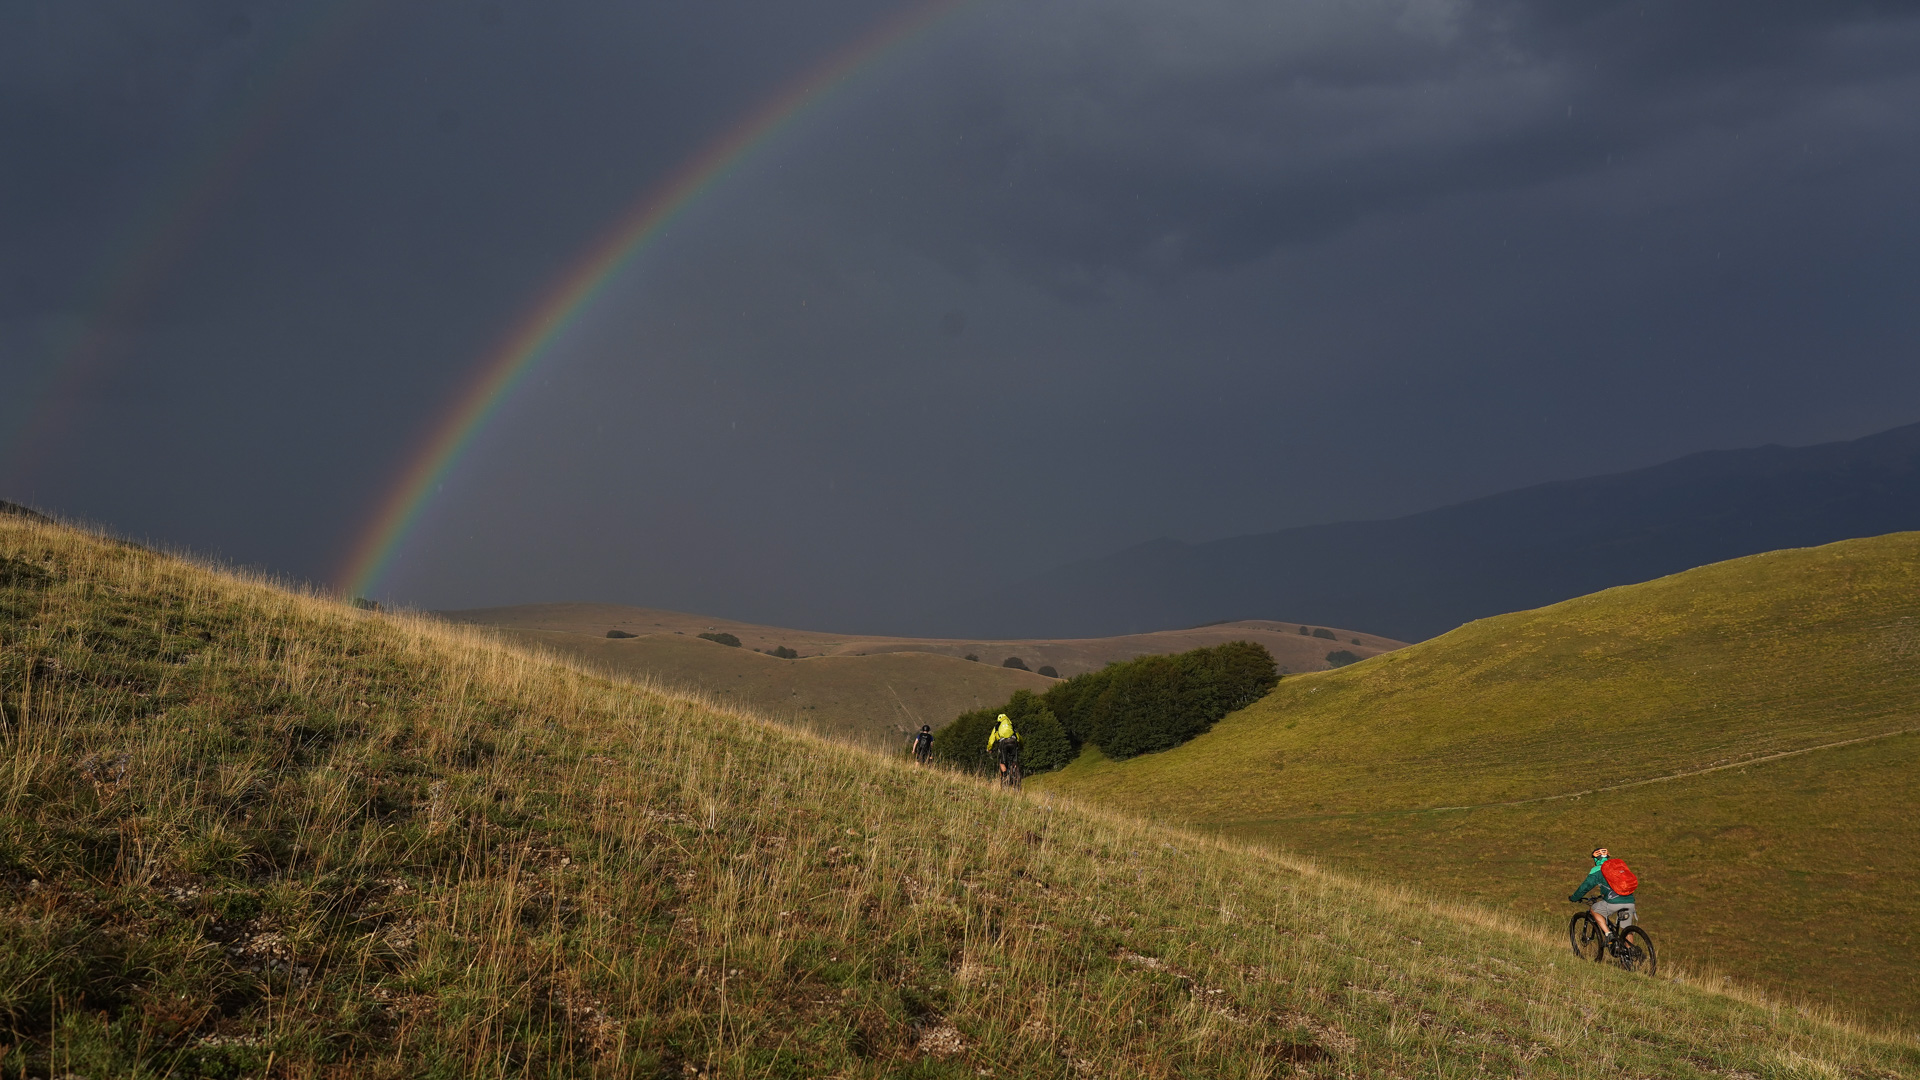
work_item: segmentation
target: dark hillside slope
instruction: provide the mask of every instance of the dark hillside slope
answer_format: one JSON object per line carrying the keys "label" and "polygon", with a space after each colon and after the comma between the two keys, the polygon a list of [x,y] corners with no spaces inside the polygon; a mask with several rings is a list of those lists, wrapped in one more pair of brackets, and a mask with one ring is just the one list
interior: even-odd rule
{"label": "dark hillside slope", "polygon": [[1405,641],[1423,640],[1480,617],[1527,609],[1744,555],[1920,528],[1920,424],[1848,442],[1704,453],[1625,473],[1535,486],[1393,520],[1339,523],[1196,544],[1165,540],[1069,566],[1004,591],[952,620],[967,633],[1097,635],[1234,618],[1282,617],[1359,628]]}
{"label": "dark hillside slope", "polygon": [[25,518],[44,523],[51,523],[51,519],[28,507],[0,499],[0,515],[7,515]]}
{"label": "dark hillside slope", "polygon": [[1920,1074],[1920,1047],[1687,984],[1569,962],[1561,946],[1459,903],[1436,907],[1268,854],[884,759],[695,702],[592,676],[448,624],[355,611],[33,521],[0,517],[0,1075],[11,1077],[733,1077],[1413,1077],[1886,1077]]}
{"label": "dark hillside slope", "polygon": [[1088,757],[1045,782],[1049,788],[1270,842],[1359,869],[1433,885],[1553,927],[1568,918],[1564,896],[1585,870],[1584,852],[1603,843],[1629,859],[1645,880],[1643,914],[1672,959],[1717,966],[1786,994],[1911,1025],[1920,1021],[1920,811],[1920,532],[1747,557],[1518,614],[1498,616],[1338,671],[1285,678],[1274,692],[1181,748],[1119,764]]}

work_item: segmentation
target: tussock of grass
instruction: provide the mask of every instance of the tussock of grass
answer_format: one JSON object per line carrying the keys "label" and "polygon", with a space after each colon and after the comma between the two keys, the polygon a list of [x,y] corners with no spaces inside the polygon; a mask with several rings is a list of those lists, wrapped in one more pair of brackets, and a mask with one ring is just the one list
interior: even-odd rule
{"label": "tussock of grass", "polygon": [[1275,856],[1073,805],[999,792],[644,687],[612,682],[448,625],[361,612],[49,525],[0,519],[0,1014],[0,1075],[157,1076],[1438,1076],[1896,1076],[1920,1072],[1915,1046],[1684,985],[1574,964],[1558,946],[1468,907],[1436,906]]}
{"label": "tussock of grass", "polygon": [[1668,962],[1727,971],[1787,1000],[1808,1001],[1910,1029],[1920,1022],[1920,835],[1914,828],[1920,753],[1920,533],[1905,533],[1743,558],[1538,609],[1479,621],[1445,636],[1338,671],[1286,679],[1274,693],[1183,748],[1122,764],[1088,757],[1044,784],[1107,803],[1309,853],[1336,866],[1403,880],[1447,880],[1461,897],[1499,906],[1546,930],[1564,924],[1571,908],[1562,899],[1587,868],[1584,852],[1601,843],[1627,858],[1642,878],[1641,912]]}

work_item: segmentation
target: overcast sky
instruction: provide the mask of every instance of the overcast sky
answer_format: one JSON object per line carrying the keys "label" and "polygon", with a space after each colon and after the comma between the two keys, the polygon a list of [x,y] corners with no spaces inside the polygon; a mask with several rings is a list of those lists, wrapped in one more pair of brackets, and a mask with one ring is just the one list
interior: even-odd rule
{"label": "overcast sky", "polygon": [[[1839,440],[1920,418],[1920,3],[1712,1],[1584,4],[1415,0],[973,0],[859,71],[755,149],[612,282],[480,435],[427,507],[379,592],[429,608],[563,600],[626,602],[830,629],[915,631],[917,616],[975,590],[1166,534],[1191,540],[1419,510],[1520,485],[1636,467],[1702,449]],[[887,0],[415,0],[15,0],[0,6],[0,496],[299,578],[332,581],[413,450],[524,311],[651,185],[818,65],[908,6]]]}

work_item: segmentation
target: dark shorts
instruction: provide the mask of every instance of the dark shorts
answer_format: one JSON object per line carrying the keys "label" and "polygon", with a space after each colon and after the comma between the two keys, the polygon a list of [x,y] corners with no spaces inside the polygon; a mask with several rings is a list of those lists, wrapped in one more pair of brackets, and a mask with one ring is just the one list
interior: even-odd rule
{"label": "dark shorts", "polygon": [[996,742],[992,749],[996,760],[1002,764],[1012,764],[1017,762],[1019,755],[1019,744],[1017,740],[1009,739],[1003,739]]}

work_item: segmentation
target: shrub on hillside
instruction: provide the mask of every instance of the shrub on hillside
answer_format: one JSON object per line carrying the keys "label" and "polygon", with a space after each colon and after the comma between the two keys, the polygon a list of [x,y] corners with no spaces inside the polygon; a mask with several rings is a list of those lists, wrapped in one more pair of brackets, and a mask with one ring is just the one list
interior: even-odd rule
{"label": "shrub on hillside", "polygon": [[1052,678],[1059,678],[1058,671],[1053,667],[1049,665],[1043,665],[1037,669],[1037,673],[1045,677]]}
{"label": "shrub on hillside", "polygon": [[1357,662],[1363,658],[1349,650],[1343,649],[1327,653],[1325,659],[1334,668],[1343,667]]}
{"label": "shrub on hillside", "polygon": [[699,638],[715,642],[730,647],[739,647],[742,641],[736,636],[727,632],[704,632],[697,635]]}
{"label": "shrub on hillside", "polygon": [[779,658],[790,659],[798,658],[799,655],[797,651],[783,645],[777,646],[769,654]]}
{"label": "shrub on hillside", "polygon": [[951,766],[968,771],[983,771],[986,761],[986,737],[1001,709],[995,707],[975,710],[962,714],[935,732],[932,754],[936,759]]}
{"label": "shrub on hillside", "polygon": [[977,654],[968,653],[964,657],[964,659],[971,662],[978,662],[979,658]]}
{"label": "shrub on hillside", "polygon": [[[1146,656],[1075,676],[1034,697],[1069,741],[1068,760],[1081,744],[1092,743],[1110,757],[1121,759],[1176,746],[1203,732],[1228,713],[1257,701],[1279,682],[1275,662],[1263,646],[1247,642],[1232,642],[1172,656]],[[979,724],[977,734],[949,736],[960,741],[970,737],[984,746],[985,725],[971,718],[1005,711],[1018,722],[1016,710],[1033,709],[1019,691],[1006,708],[965,714],[941,733],[965,724]]]}
{"label": "shrub on hillside", "polygon": [[1021,737],[1021,760],[1025,773],[1038,773],[1057,769],[1069,763],[1077,752],[1057,718],[1041,697],[1027,690],[1019,690],[1006,705],[969,711],[936,732],[933,753],[936,758],[958,768],[976,772],[994,772],[994,764],[987,751],[987,736],[997,723],[998,714],[1005,712]]}
{"label": "shrub on hillside", "polygon": [[1056,716],[1046,705],[1042,697],[1026,690],[1016,691],[1005,710],[1022,738],[1021,758],[1024,770],[1029,773],[1045,772],[1064,767],[1078,754]]}
{"label": "shrub on hillside", "polygon": [[1023,660],[1016,656],[1005,658],[1002,663],[1002,667],[1022,670],[1028,670],[1027,666]]}
{"label": "shrub on hillside", "polygon": [[635,637],[637,635],[618,629],[612,629],[607,631],[605,636],[610,639],[626,639]]}
{"label": "shrub on hillside", "polygon": [[1310,635],[1311,631],[1309,627],[1303,625],[1298,628],[1298,633],[1303,636],[1306,636]]}
{"label": "shrub on hillside", "polygon": [[1329,640],[1337,640],[1336,636],[1331,630],[1324,628],[1315,628],[1312,633],[1313,637]]}

